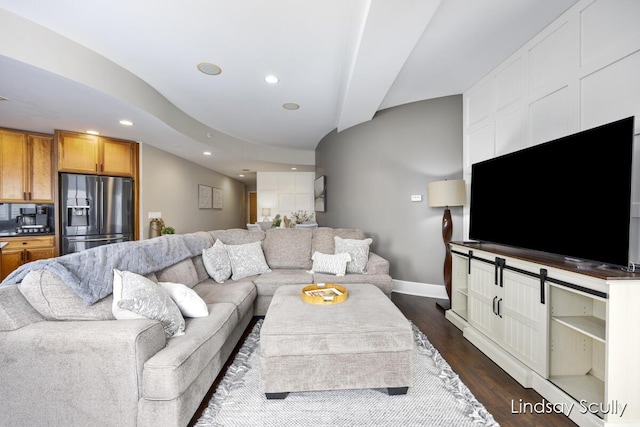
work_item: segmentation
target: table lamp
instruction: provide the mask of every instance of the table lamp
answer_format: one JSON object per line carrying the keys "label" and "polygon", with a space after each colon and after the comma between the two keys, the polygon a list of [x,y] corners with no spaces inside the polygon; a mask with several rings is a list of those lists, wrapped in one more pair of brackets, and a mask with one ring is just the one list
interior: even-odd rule
{"label": "table lamp", "polygon": [[442,234],[445,247],[444,276],[445,288],[450,301],[447,303],[436,303],[445,310],[450,309],[451,293],[452,261],[450,248],[449,244],[451,240],[453,230],[450,206],[463,206],[466,202],[466,189],[464,180],[446,180],[433,182],[428,184],[428,198],[430,207],[445,207],[442,222]]}
{"label": "table lamp", "polygon": [[269,208],[262,208],[263,222],[267,222],[272,220],[269,217],[271,213],[271,209]]}

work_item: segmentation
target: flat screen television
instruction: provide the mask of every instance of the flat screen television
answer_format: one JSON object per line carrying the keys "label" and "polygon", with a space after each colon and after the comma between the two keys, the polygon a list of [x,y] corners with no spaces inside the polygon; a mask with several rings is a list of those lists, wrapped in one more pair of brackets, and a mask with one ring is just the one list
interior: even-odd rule
{"label": "flat screen television", "polygon": [[617,266],[627,266],[629,261],[629,244],[634,116],[485,161],[473,164],[470,197],[470,222],[469,237],[474,240],[546,252],[578,260]]}

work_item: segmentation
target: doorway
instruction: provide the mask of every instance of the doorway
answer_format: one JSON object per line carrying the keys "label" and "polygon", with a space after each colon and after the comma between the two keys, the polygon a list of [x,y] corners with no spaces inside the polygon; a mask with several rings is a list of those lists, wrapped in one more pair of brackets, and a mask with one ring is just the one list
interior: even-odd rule
{"label": "doorway", "polygon": [[254,225],[257,221],[257,192],[253,191],[249,191],[249,223]]}

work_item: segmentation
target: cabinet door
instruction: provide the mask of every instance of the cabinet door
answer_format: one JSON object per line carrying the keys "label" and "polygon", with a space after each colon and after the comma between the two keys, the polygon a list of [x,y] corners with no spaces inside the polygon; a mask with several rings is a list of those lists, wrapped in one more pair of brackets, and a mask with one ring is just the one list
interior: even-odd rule
{"label": "cabinet door", "polygon": [[120,141],[101,138],[101,144],[100,146],[101,154],[100,169],[98,173],[108,175],[132,177],[134,172],[134,143],[127,141]]}
{"label": "cabinet door", "polygon": [[99,163],[98,154],[98,138],[90,135],[70,133],[66,132],[57,132],[58,144],[58,169],[62,172],[70,172],[92,174],[97,174]]}
{"label": "cabinet door", "polygon": [[0,201],[7,202],[24,202],[26,198],[28,174],[27,172],[28,162],[28,154],[27,139],[25,133],[2,130],[0,132]]}
{"label": "cabinet door", "polygon": [[1,259],[2,265],[1,271],[2,273],[2,277],[0,277],[0,282],[13,271],[17,268],[24,263],[25,251],[21,249],[19,250],[8,250],[2,249],[2,255]]}
{"label": "cabinet door", "polygon": [[54,178],[53,155],[53,138],[49,136],[29,135],[28,140],[30,159],[29,166],[29,195],[28,199],[33,202],[42,203],[54,203]]}
{"label": "cabinet door", "polygon": [[502,325],[501,319],[497,313],[497,307],[501,304],[500,300],[502,297],[502,288],[495,284],[495,268],[493,264],[471,259],[471,273],[468,279],[468,320],[470,324],[490,338],[498,341],[502,335],[501,331]]}
{"label": "cabinet door", "polygon": [[547,378],[547,307],[541,300],[540,279],[504,269],[503,286],[503,303],[501,307],[503,326],[502,346],[514,356],[542,376]]}

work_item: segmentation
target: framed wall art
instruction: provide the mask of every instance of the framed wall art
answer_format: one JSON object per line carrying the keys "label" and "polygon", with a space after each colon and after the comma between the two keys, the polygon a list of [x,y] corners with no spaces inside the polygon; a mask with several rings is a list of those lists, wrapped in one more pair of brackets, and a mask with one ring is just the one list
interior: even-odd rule
{"label": "framed wall art", "polygon": [[213,206],[213,198],[212,187],[204,185],[198,185],[198,209],[211,209]]}
{"label": "framed wall art", "polygon": [[326,212],[326,178],[324,175],[314,180],[314,210],[317,212]]}

